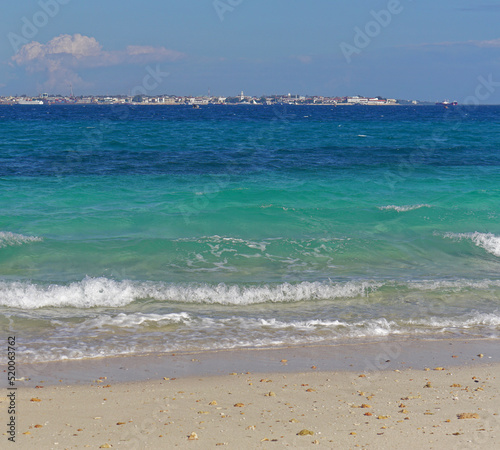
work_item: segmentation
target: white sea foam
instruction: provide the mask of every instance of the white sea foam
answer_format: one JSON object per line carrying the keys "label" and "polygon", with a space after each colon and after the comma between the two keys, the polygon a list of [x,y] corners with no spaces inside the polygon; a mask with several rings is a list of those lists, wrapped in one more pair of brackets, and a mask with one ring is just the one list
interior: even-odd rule
{"label": "white sea foam", "polygon": [[187,323],[192,320],[190,315],[184,311],[180,313],[159,314],[153,313],[131,313],[129,314],[121,313],[114,316],[107,314],[101,315],[98,317],[86,320],[78,327],[81,329],[92,329],[109,327],[132,328],[136,328],[141,326],[155,324],[160,325],[182,323]]}
{"label": "white sea foam", "polygon": [[60,307],[67,306],[80,308],[103,307],[119,307],[141,299],[153,299],[159,301],[165,301],[193,303],[207,303],[231,305],[243,305],[270,302],[291,302],[363,296],[378,289],[383,284],[369,281],[340,283],[326,282],[303,282],[296,284],[285,283],[277,285],[243,286],[222,284],[215,285],[189,285],[148,282],[118,281],[105,278],[92,278],[88,277],[83,280],[66,285],[39,285],[27,282],[0,282],[0,305],[19,308],[30,309],[45,307]]}
{"label": "white sea foam", "polygon": [[394,210],[398,212],[405,212],[418,209],[421,208],[431,208],[432,206],[428,204],[419,204],[415,205],[405,205],[401,206],[393,205],[382,206],[378,207],[378,209],[383,210]]}
{"label": "white sea foam", "polygon": [[274,319],[260,319],[256,322],[262,326],[277,329],[284,329],[307,332],[322,331],[329,331],[333,333],[331,337],[339,338],[344,337],[368,337],[385,336],[392,333],[399,334],[400,328],[396,322],[388,320],[384,318],[359,321],[351,323],[346,321],[336,320],[313,319],[305,321],[294,321],[286,322]]}
{"label": "white sea foam", "polygon": [[478,246],[484,249],[495,256],[500,257],[500,237],[495,235],[491,233],[485,233],[476,232],[472,233],[446,233],[444,237],[460,240],[464,239],[468,239]]}
{"label": "white sea foam", "polygon": [[467,318],[454,318],[456,319],[433,317],[426,319],[407,320],[407,324],[412,326],[416,325],[433,329],[466,329],[474,327],[490,327],[494,328],[500,326],[500,316],[493,313],[476,313]]}
{"label": "white sea foam", "polygon": [[105,278],[92,278],[88,277],[83,280],[66,285],[39,285],[28,282],[0,282],[0,305],[26,309],[32,309],[51,306],[60,307],[65,306],[87,308],[99,306],[112,307],[124,306],[139,298],[147,296],[144,288],[129,281],[123,281],[119,282]]}
{"label": "white sea foam", "polygon": [[[120,313],[113,316],[108,314],[88,319],[80,323],[52,321],[52,328],[49,336],[45,333],[29,342],[24,342],[19,354],[31,361],[74,359],[133,354],[148,352],[162,352],[192,350],[206,350],[316,343],[318,342],[360,339],[375,339],[388,336],[401,335],[424,337],[451,334],[455,336],[497,336],[500,328],[500,316],[496,313],[471,313],[465,316],[457,315],[449,317],[420,317],[413,319],[388,319],[384,317],[355,320],[328,318],[294,319],[233,316],[229,317],[196,317],[195,313],[178,312],[165,314],[147,313]],[[163,328],[158,333],[158,327],[174,324],[176,329]]]}
{"label": "white sea foam", "polygon": [[364,297],[383,288],[394,289],[406,289],[424,291],[459,291],[472,289],[483,290],[496,289],[500,287],[500,280],[469,280],[465,279],[449,280],[430,280],[399,282],[387,280],[383,282],[369,281],[327,282],[310,282],[255,285],[195,284],[181,284],[157,282],[143,282],[126,280],[118,281],[102,277],[98,278],[87,277],[81,281],[65,285],[59,284],[42,285],[29,282],[0,282],[0,306],[27,309],[34,309],[46,307],[67,307],[84,308],[103,307],[114,308],[124,306],[138,300],[148,299],[160,302],[236,305],[247,305],[251,304],[310,301]]}
{"label": "white sea foam", "polygon": [[26,243],[39,242],[43,241],[42,237],[32,236],[27,236],[10,232],[5,232],[1,231],[0,234],[0,248],[10,246],[26,244]]}
{"label": "white sea foam", "polygon": [[476,280],[458,279],[456,280],[428,280],[408,282],[408,287],[412,289],[435,291],[440,290],[453,290],[457,291],[468,289],[474,289],[483,290],[500,287],[500,280],[488,280],[490,279]]}

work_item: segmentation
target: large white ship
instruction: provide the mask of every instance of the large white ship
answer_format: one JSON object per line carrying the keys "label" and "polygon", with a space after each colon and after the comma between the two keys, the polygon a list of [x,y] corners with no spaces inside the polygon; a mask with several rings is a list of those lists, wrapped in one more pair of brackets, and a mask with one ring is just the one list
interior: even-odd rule
{"label": "large white ship", "polygon": [[22,105],[43,105],[44,103],[42,100],[28,99],[24,100],[18,100],[17,104]]}

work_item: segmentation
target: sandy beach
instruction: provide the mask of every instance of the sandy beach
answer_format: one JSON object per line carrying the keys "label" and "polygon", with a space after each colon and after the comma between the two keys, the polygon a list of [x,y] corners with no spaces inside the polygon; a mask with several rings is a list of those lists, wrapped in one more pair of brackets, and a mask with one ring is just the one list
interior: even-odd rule
{"label": "sandy beach", "polygon": [[[499,383],[497,377],[500,367],[493,340],[464,341],[441,341],[399,342],[333,347],[310,347],[173,355],[151,355],[141,358],[116,358],[52,364],[24,366],[24,381],[17,381],[16,447],[23,448],[58,449],[75,448],[212,448],[222,446],[235,449],[292,447],[355,448],[378,449],[388,448],[437,449],[475,448],[494,449],[500,437]],[[384,352],[392,348],[394,358],[380,362]],[[0,406],[6,415],[8,399],[2,395]],[[258,371],[242,370],[246,365],[255,367]],[[373,364],[377,358],[380,369]],[[55,380],[56,370],[61,381]]]}

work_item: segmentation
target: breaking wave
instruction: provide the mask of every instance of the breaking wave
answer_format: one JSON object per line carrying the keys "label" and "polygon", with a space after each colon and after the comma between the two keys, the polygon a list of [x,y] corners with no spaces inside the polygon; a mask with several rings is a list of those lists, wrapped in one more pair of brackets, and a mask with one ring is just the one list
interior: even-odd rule
{"label": "breaking wave", "polygon": [[203,284],[182,284],[146,281],[145,282],[128,280],[118,281],[103,277],[97,278],[87,277],[80,281],[67,284],[36,284],[31,282],[7,281],[0,281],[0,306],[13,308],[32,309],[47,307],[66,307],[83,308],[104,307],[113,308],[122,307],[139,300],[153,300],[160,303],[185,303],[231,305],[246,305],[268,303],[289,303],[305,301],[319,301],[337,299],[346,299],[366,297],[383,289],[402,292],[415,291],[454,291],[487,290],[500,288],[500,280],[428,280],[399,282],[388,280],[383,282],[370,280],[339,282],[326,281],[253,285]]}
{"label": "breaking wave", "polygon": [[475,245],[482,248],[491,254],[495,256],[500,257],[500,237],[495,235],[491,233],[485,233],[476,232],[472,233],[447,233],[443,236],[450,238],[458,240],[467,239],[471,240]]}
{"label": "breaking wave", "polygon": [[240,286],[221,283],[216,285],[202,284],[194,285],[170,284],[159,282],[151,282],[117,281],[105,278],[88,278],[66,285],[39,285],[28,282],[0,282],[0,305],[17,308],[32,309],[44,307],[75,307],[80,308],[103,307],[118,307],[127,305],[137,300],[146,299],[169,302],[200,303],[232,305],[244,305],[269,302],[292,302],[364,296],[380,287],[383,284],[370,281],[337,283],[331,282],[303,282],[296,284],[284,283],[277,285]]}

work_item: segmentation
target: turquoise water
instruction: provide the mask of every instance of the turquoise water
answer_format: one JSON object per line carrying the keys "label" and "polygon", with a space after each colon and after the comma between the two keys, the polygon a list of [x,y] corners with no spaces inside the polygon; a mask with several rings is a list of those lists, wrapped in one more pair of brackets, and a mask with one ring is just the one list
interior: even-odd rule
{"label": "turquoise water", "polygon": [[500,326],[500,107],[345,107],[305,106],[283,107],[210,106],[196,110],[187,107],[11,106],[0,109],[0,325],[21,337],[21,356],[30,361],[137,353],[377,339],[395,335],[419,337],[498,337]]}

